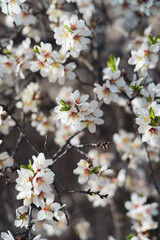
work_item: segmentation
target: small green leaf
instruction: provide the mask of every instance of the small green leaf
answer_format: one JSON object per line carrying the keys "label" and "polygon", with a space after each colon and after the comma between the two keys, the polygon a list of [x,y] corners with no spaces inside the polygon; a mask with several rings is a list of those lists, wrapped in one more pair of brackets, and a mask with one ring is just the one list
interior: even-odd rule
{"label": "small green leaf", "polygon": [[89,173],[92,174],[98,174],[99,167],[94,167],[93,169],[89,170]]}
{"label": "small green leaf", "polygon": [[160,35],[157,35],[154,40],[155,42],[156,44],[160,38]]}
{"label": "small green leaf", "polygon": [[157,37],[152,38],[152,36],[150,36],[148,37],[149,41],[152,45],[157,43],[160,38],[160,35],[155,36]]}
{"label": "small green leaf", "polygon": [[32,166],[31,160],[29,160],[29,164],[27,166],[23,165],[20,165],[20,168],[22,168],[30,170],[33,172],[34,172]]}
{"label": "small green leaf", "polygon": [[20,165],[20,168],[28,169],[28,167],[24,165]]}
{"label": "small green leaf", "polygon": [[68,32],[74,33],[73,32],[67,25],[66,25],[63,26],[68,30]]}
{"label": "small green leaf", "polygon": [[149,42],[152,44],[154,44],[154,40],[153,40],[152,36],[148,36]]}
{"label": "small green leaf", "polygon": [[116,69],[116,65],[115,58],[112,54],[111,56],[110,54],[109,59],[107,62],[107,66],[111,68],[111,69],[113,73]]}
{"label": "small green leaf", "polygon": [[66,107],[63,107],[59,110],[62,111],[66,111],[70,110],[70,108],[65,106]]}
{"label": "small green leaf", "polygon": [[6,48],[2,50],[2,53],[5,55],[10,55],[12,53]]}
{"label": "small green leaf", "polygon": [[66,106],[67,105],[65,101],[61,100],[60,99],[60,103],[62,106]]}
{"label": "small green leaf", "polygon": [[60,100],[60,103],[63,107],[59,110],[62,111],[66,111],[70,110],[70,109],[69,105],[65,102],[66,101]]}
{"label": "small green leaf", "polygon": [[32,50],[37,53],[40,54],[39,49],[38,51],[38,46],[36,44]]}
{"label": "small green leaf", "polygon": [[143,197],[144,196],[143,193],[139,193],[138,195],[139,197]]}
{"label": "small green leaf", "polygon": [[134,91],[138,93],[140,93],[140,92],[143,87],[143,85],[142,87],[139,83],[136,87],[136,85],[130,85],[130,88]]}
{"label": "small green leaf", "polygon": [[149,110],[149,117],[153,120],[155,120],[155,115],[154,111],[152,107],[150,107]]}
{"label": "small green leaf", "polygon": [[28,169],[32,171],[33,171],[31,160],[29,160]]}
{"label": "small green leaf", "polygon": [[126,236],[126,240],[130,240],[134,235],[132,233]]}

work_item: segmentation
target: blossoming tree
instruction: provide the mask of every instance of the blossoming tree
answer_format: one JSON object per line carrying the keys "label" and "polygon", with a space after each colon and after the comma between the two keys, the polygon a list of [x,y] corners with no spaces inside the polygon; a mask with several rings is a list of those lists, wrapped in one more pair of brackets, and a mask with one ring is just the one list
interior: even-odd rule
{"label": "blossoming tree", "polygon": [[160,217],[158,209],[160,201],[159,169],[160,165],[160,96],[159,65],[160,43],[159,22],[160,4],[158,0],[43,0],[36,1],[25,0],[0,0],[0,148],[0,167],[1,197],[0,224],[1,238],[5,240],[24,239],[32,240],[41,239],[75,239],[87,240],[92,239],[125,240],[160,240],[159,221]]}

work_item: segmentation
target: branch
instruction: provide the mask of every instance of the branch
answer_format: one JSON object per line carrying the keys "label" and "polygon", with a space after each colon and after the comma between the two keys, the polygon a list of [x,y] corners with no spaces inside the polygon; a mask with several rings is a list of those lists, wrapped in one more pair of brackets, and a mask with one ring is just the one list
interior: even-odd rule
{"label": "branch", "polygon": [[152,162],[150,157],[149,154],[147,146],[147,143],[144,142],[143,145],[146,152],[146,156],[148,161],[148,166],[150,171],[150,175],[152,179],[152,181],[159,196],[160,196],[160,189],[157,183],[154,173],[152,166]]}
{"label": "branch", "polygon": [[7,113],[7,114],[11,116],[11,117],[14,121],[18,130],[22,135],[28,144],[29,146],[30,144],[30,146],[35,153],[36,151],[36,154],[39,154],[38,150],[37,150],[27,136],[22,128],[19,124],[18,122],[12,114],[8,109],[7,107],[1,104],[1,105]]}
{"label": "branch", "polygon": [[28,240],[32,240],[32,235],[31,231],[32,225],[31,220],[32,222],[32,216],[33,204],[31,204],[29,208],[29,215],[28,213],[29,217],[29,218],[27,230]]}
{"label": "branch", "polygon": [[92,147],[100,148],[104,149],[108,149],[109,147],[110,142],[101,142],[103,143],[97,142],[99,143],[92,143],[77,145],[76,148]]}
{"label": "branch", "polygon": [[79,131],[74,134],[66,140],[65,144],[57,151],[58,152],[54,154],[52,158],[54,162],[53,165],[57,160],[57,159],[64,151],[67,146],[68,145],[69,145],[71,140],[77,135],[84,130],[80,130],[82,131]]}
{"label": "branch", "polygon": [[107,198],[108,196],[108,194],[100,194],[100,191],[96,191],[96,192],[90,190],[92,189],[84,190],[69,190],[65,188],[60,180],[56,175],[55,178],[55,179],[60,187],[62,191],[67,193],[74,194],[78,193],[81,194],[86,194],[91,196],[96,195],[97,195],[102,199]]}
{"label": "branch", "polygon": [[98,195],[101,199],[108,198],[108,194],[100,194],[100,191],[95,191],[97,192],[91,191],[91,189],[86,190],[88,191],[82,190],[66,190],[67,193],[71,193],[72,194],[73,193],[86,194],[91,196],[96,195]]}

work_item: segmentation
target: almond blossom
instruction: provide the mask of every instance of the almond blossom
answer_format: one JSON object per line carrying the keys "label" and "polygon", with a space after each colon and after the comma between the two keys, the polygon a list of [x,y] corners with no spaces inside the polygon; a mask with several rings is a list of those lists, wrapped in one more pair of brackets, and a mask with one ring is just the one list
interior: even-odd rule
{"label": "almond blossom", "polygon": [[131,52],[131,57],[128,61],[129,64],[134,65],[135,65],[135,67],[134,71],[136,72],[140,70],[143,76],[144,75],[147,73],[148,69],[153,69],[155,68],[157,63],[159,59],[158,55],[157,54],[159,51],[159,45],[158,43],[151,45],[150,44],[146,42],[147,43],[143,43],[139,49],[137,51],[133,50]]}
{"label": "almond blossom", "polygon": [[14,162],[13,158],[9,156],[7,152],[2,152],[4,153],[0,153],[0,170],[5,169],[7,167],[12,167]]}
{"label": "almond blossom", "polygon": [[104,121],[99,117],[103,117],[103,113],[98,107],[98,102],[94,100],[90,102],[91,103],[85,101],[90,97],[87,95],[80,96],[80,94],[78,90],[74,91],[71,95],[73,98],[67,103],[63,97],[64,100],[57,98],[57,102],[59,103],[59,106],[55,107],[55,112],[57,113],[56,118],[62,122],[63,124],[70,125],[74,130],[77,129],[83,129],[87,127],[90,132],[93,133],[96,131],[96,125],[100,125],[104,123]]}
{"label": "almond blossom", "polygon": [[87,29],[86,30],[85,24],[83,20],[78,20],[78,18],[76,15],[72,15],[70,19],[66,19],[61,26],[54,29],[55,34],[54,35],[55,40],[56,38],[56,42],[58,45],[62,45],[62,53],[67,53],[65,52],[70,51],[70,54],[74,57],[78,57],[81,51],[87,49],[87,43],[88,45],[90,41],[87,37],[91,35],[91,31]]}

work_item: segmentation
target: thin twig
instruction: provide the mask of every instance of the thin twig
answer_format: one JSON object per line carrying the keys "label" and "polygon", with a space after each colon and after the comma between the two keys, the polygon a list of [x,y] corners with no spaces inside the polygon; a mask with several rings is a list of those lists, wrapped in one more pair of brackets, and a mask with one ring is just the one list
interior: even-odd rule
{"label": "thin twig", "polygon": [[52,159],[55,161],[56,161],[57,157],[62,154],[65,149],[72,139],[81,132],[84,130],[80,130],[82,131],[79,131],[74,134],[66,140],[65,144],[54,154]]}
{"label": "thin twig", "polygon": [[[57,193],[58,198],[61,205],[62,206],[63,206],[62,199],[61,201],[61,196],[59,190],[54,182],[54,187]],[[69,224],[69,220],[67,212],[66,213],[65,209],[61,210],[64,212],[66,219],[66,223],[68,227]]]}
{"label": "thin twig", "polygon": [[100,194],[100,191],[95,191],[97,192],[91,191],[91,189],[87,189],[89,190],[84,191],[86,190],[66,190],[67,193],[76,194],[74,193],[85,194],[92,196],[97,195],[102,199],[109,197],[108,196],[108,194]]}
{"label": "thin twig", "polygon": [[148,160],[148,166],[150,171],[150,175],[152,179],[152,181],[159,196],[160,196],[160,189],[157,183],[154,173],[152,166],[152,162],[150,157],[149,154],[147,146],[147,143],[143,143],[144,148],[146,152],[147,162]]}
{"label": "thin twig", "polygon": [[15,123],[18,130],[22,135],[28,144],[29,146],[30,144],[30,146],[35,153],[36,151],[36,154],[39,154],[38,150],[36,149],[30,140],[27,136],[22,128],[19,124],[18,122],[12,114],[8,109],[7,107],[1,104],[1,105],[7,113],[7,114],[11,116],[12,120],[14,120]]}
{"label": "thin twig", "polygon": [[13,152],[11,156],[13,158],[15,158],[15,156],[17,153],[19,149],[21,141],[22,141],[23,136],[24,135],[20,132],[19,136],[17,140],[16,145]]}
{"label": "thin twig", "polygon": [[32,240],[32,232],[31,234],[32,222],[31,224],[32,220],[32,216],[33,204],[31,204],[29,208],[29,214],[28,215],[29,217],[27,230],[28,238],[28,240]]}
{"label": "thin twig", "polygon": [[60,180],[56,175],[55,178],[55,179],[60,187],[62,191],[67,193],[74,194],[78,193],[81,194],[86,194],[92,196],[97,195],[102,199],[107,198],[108,196],[108,194],[100,194],[100,191],[96,191],[95,193],[95,191],[91,191],[91,189],[85,190],[69,190],[65,188]]}

